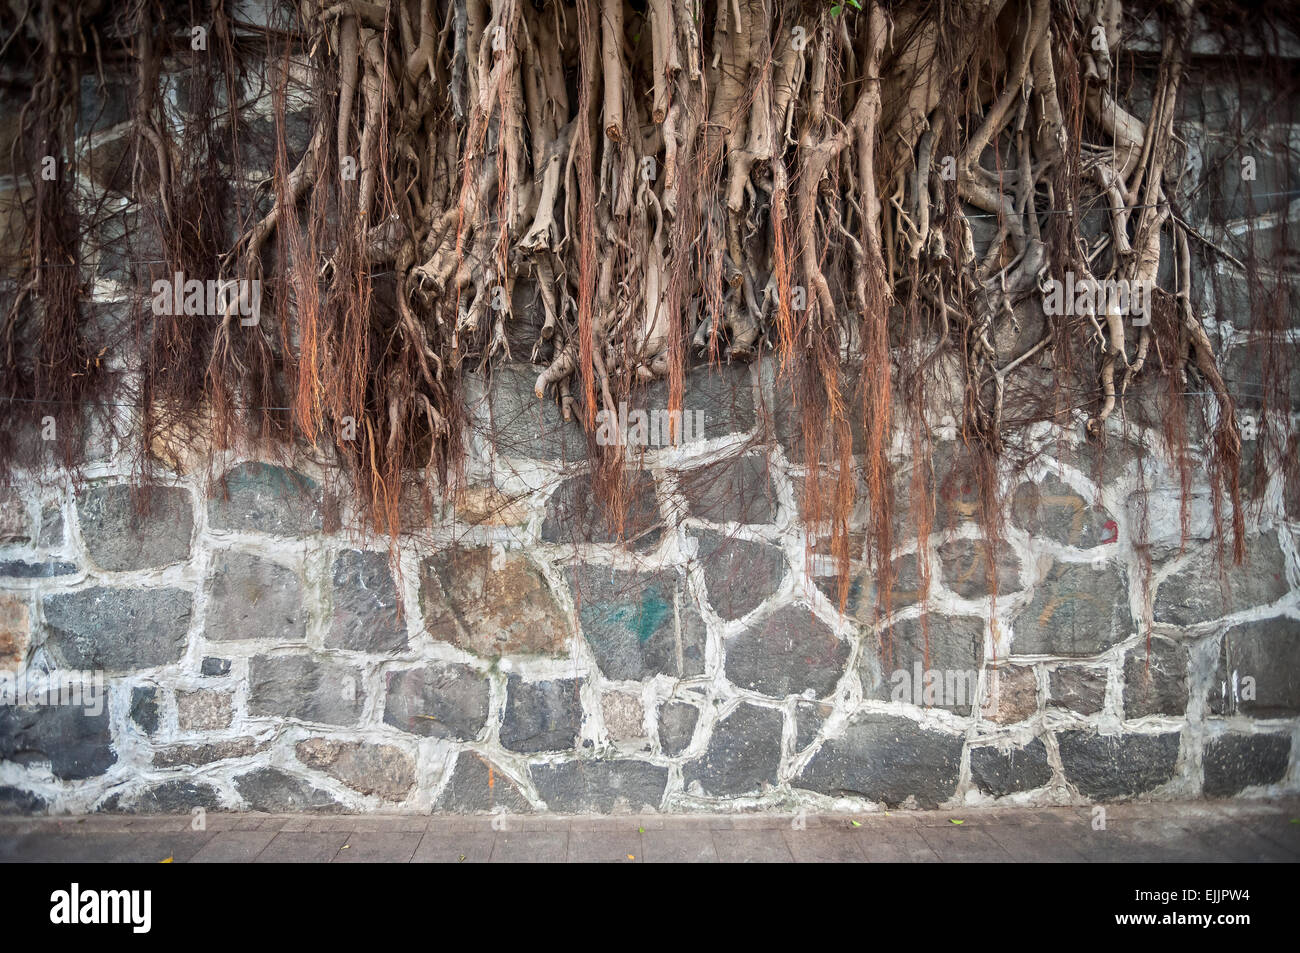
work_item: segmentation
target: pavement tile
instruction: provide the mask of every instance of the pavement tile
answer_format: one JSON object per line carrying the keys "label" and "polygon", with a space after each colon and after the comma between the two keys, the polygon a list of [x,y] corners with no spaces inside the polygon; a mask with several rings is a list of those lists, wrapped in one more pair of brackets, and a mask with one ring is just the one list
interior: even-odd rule
{"label": "pavement tile", "polygon": [[485,863],[490,859],[496,837],[493,832],[451,832],[435,833],[431,831],[425,833],[411,859],[415,863]]}
{"label": "pavement tile", "polygon": [[253,861],[258,855],[277,834],[270,831],[242,831],[228,830],[216,832],[189,861],[197,863],[233,863]]}
{"label": "pavement tile", "polygon": [[277,832],[256,859],[256,863],[320,863],[332,860],[349,838],[351,832],[335,831],[307,831],[303,832]]}
{"label": "pavement tile", "polygon": [[564,862],[567,858],[569,834],[561,832],[527,831],[497,833],[490,861],[494,863],[529,863],[536,862],[545,863]]}
{"label": "pavement tile", "polygon": [[674,829],[648,830],[641,837],[644,863],[718,863],[718,857],[712,838],[707,830]]}
{"label": "pavement tile", "polygon": [[943,862],[1006,862],[1011,856],[984,830],[951,824],[949,827],[926,826],[919,829],[918,833]]}
{"label": "pavement tile", "polygon": [[820,828],[819,829],[787,830],[784,835],[786,843],[796,863],[859,863],[865,861],[865,856],[860,849],[858,833]]}
{"label": "pavement tile", "polygon": [[916,829],[901,828],[893,831],[873,831],[861,833],[858,845],[867,861],[875,863],[927,863],[938,862],[939,858]]}
{"label": "pavement tile", "polygon": [[634,829],[630,831],[570,831],[568,841],[568,863],[642,863],[642,835]]}
{"label": "pavement tile", "polygon": [[357,831],[351,835],[333,858],[332,863],[409,863],[423,836],[423,832],[398,831],[380,832]]}
{"label": "pavement tile", "polygon": [[781,831],[769,830],[714,830],[712,834],[719,861],[723,863],[775,863],[792,862],[793,858]]}

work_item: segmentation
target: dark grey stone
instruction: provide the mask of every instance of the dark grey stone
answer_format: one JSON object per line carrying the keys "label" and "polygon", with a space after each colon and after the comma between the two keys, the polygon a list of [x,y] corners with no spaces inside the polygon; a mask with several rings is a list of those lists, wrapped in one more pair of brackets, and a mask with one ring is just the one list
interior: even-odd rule
{"label": "dark grey stone", "polygon": [[1248,787],[1273,785],[1283,780],[1289,767],[1292,739],[1286,734],[1259,734],[1229,733],[1210,740],[1206,745],[1204,755],[1204,777],[1203,794],[1208,797],[1226,797],[1234,795]]}
{"label": "dark grey stone", "polygon": [[49,578],[73,574],[77,572],[76,564],[67,561],[49,560],[38,562],[19,560],[0,560],[0,577],[6,577],[26,579]]}
{"label": "dark grey stone", "polygon": [[129,794],[114,794],[96,806],[98,812],[147,815],[160,814],[191,814],[196,807],[206,810],[219,810],[223,807],[216,789],[207,784],[185,780],[171,780],[153,786],[141,792]]}
{"label": "dark grey stone", "polygon": [[[818,460],[829,461],[835,458],[836,450],[829,412],[825,406],[824,386],[821,382],[821,370],[816,368],[817,390],[809,392],[805,388],[797,401],[792,381],[787,375],[779,374],[774,384],[774,400],[771,412],[773,435],[782,446],[788,459],[795,464],[808,463],[809,450],[805,436],[805,416],[820,432],[818,443]],[[864,449],[864,431],[862,415],[848,412],[852,451],[857,455]],[[853,395],[860,372],[855,369],[842,368],[841,392]],[[808,405],[809,399],[817,402]]]}
{"label": "dark grey stone", "polygon": [[165,566],[188,560],[191,550],[194,518],[191,494],[183,488],[156,486],[134,488],[126,484],[103,484],[90,487],[79,495],[77,507],[81,535],[91,559],[101,570],[126,571]]}
{"label": "dark grey stone", "polygon": [[250,661],[249,713],[254,716],[287,717],[326,724],[356,725],[363,710],[365,697],[359,668],[326,660],[307,654],[278,656],[256,656]]}
{"label": "dark grey stone", "polygon": [[1271,604],[1285,595],[1289,589],[1285,573],[1285,563],[1276,532],[1269,532],[1250,542],[1243,566],[1233,566],[1230,549],[1217,562],[1213,546],[1208,546],[1190,560],[1186,566],[1163,581],[1157,590],[1154,602],[1154,618],[1156,622],[1182,626],[1211,620],[1255,606]]}
{"label": "dark grey stone", "polygon": [[1062,667],[1049,672],[1049,704],[1061,707],[1086,715],[1095,714],[1101,711],[1104,706],[1107,680],[1105,674],[1080,668]]}
{"label": "dark grey stone", "polygon": [[528,682],[512,674],[508,679],[504,717],[500,732],[500,742],[507,750],[528,753],[573,749],[577,741],[582,721],[582,709],[579,693],[581,680],[568,679]]}
{"label": "dark grey stone", "polygon": [[146,734],[151,736],[158,728],[159,710],[157,698],[157,689],[152,686],[136,686],[132,689],[130,713],[131,720],[144,730]]}
{"label": "dark grey stone", "polygon": [[[585,459],[587,452],[587,437],[577,420],[565,421],[552,394],[538,400],[533,390],[538,376],[545,368],[528,365],[499,365],[493,371],[488,393],[491,418],[488,435],[497,451],[506,456],[531,458],[540,460],[573,462]],[[480,388],[484,385],[480,375],[470,375],[474,385]]]}
{"label": "dark grey stone", "polygon": [[[703,365],[690,369],[683,377],[682,414],[693,413],[692,421],[698,420],[697,412],[703,412],[703,426],[693,434],[693,440],[718,438],[731,433],[752,431],[756,421],[753,385],[749,366],[742,363],[733,363],[722,366]],[[638,406],[648,409],[668,410],[669,405],[669,389],[667,381],[661,379],[649,384]]]}
{"label": "dark grey stone", "polygon": [[111,588],[97,586],[77,591],[46,596],[43,606],[49,634],[47,644],[68,668],[122,671],[159,666],[178,661],[185,652],[191,613],[191,593],[173,588]]}
{"label": "dark grey stone", "polygon": [[461,751],[458,756],[451,775],[435,805],[435,810],[457,813],[483,813],[502,808],[509,813],[526,813],[531,811],[530,804],[513,781],[475,752]]}
{"label": "dark grey stone", "polygon": [[698,707],[685,702],[669,701],[663,704],[659,713],[659,735],[661,748],[664,754],[674,757],[682,753],[690,744],[699,715]]}
{"label": "dark grey stone", "polygon": [[[1241,713],[1254,718],[1287,718],[1300,714],[1300,621],[1283,617],[1245,623],[1229,628],[1221,643],[1219,664],[1210,693],[1210,709],[1213,714]],[[1247,678],[1253,679],[1253,698],[1247,697]]]}
{"label": "dark grey stone", "polygon": [[298,472],[267,464],[250,462],[238,465],[226,473],[221,484],[213,488],[214,497],[208,501],[208,517],[211,527],[218,530],[234,530],[286,536],[301,536],[319,532],[323,525],[324,502],[322,490],[312,479]]}
{"label": "dark grey stone", "polygon": [[1153,637],[1150,641],[1150,653],[1145,644],[1140,644],[1126,653],[1124,671],[1125,678],[1124,701],[1125,715],[1129,719],[1158,714],[1177,716],[1185,714],[1188,701],[1188,652],[1184,646],[1166,639]]}
{"label": "dark grey stone", "polygon": [[38,544],[43,547],[50,548],[58,547],[63,544],[65,535],[65,526],[61,510],[57,507],[51,506],[43,509],[41,514]]}
{"label": "dark grey stone", "polygon": [[[916,554],[906,554],[892,560],[888,610],[881,606],[882,614],[888,614],[919,603],[923,596]],[[877,577],[867,567],[854,565],[850,569],[844,612],[863,624],[874,624],[879,590]],[[815,577],[815,583],[833,604],[838,606],[839,592],[837,575]],[[932,572],[938,571],[932,566]]]}
{"label": "dark grey stone", "polygon": [[994,796],[1004,796],[1012,793],[1031,790],[1041,787],[1050,781],[1052,773],[1045,746],[1040,739],[1034,738],[1025,746],[1004,752],[995,747],[975,747],[970,750],[970,764],[972,777],[981,791]]}
{"label": "dark grey stone", "polygon": [[761,455],[750,454],[707,464],[679,474],[680,490],[689,502],[689,515],[717,523],[732,522],[751,524],[771,523],[777,513],[777,499],[768,471],[767,460]]}
{"label": "dark grey stone", "polygon": [[229,674],[231,667],[231,660],[212,657],[206,657],[202,660],[201,667],[201,675],[207,677],[220,677]]}
{"label": "dark grey stone", "polygon": [[1098,655],[1129,636],[1136,629],[1130,613],[1128,584],[1122,572],[1111,563],[1098,570],[1090,564],[1069,564],[1056,562],[1034,589],[1032,600],[1015,616],[1013,650],[1016,655],[1052,655],[1086,657]]}
{"label": "dark grey stone", "polygon": [[725,644],[725,669],[728,679],[738,687],[774,697],[782,697],[811,690],[819,698],[833,693],[850,654],[850,647],[806,607],[788,604],[780,608],[758,623],[749,626]]}
{"label": "dark grey stone", "polygon": [[805,768],[796,783],[800,786],[830,796],[856,796],[890,805],[900,804],[911,795],[920,806],[933,808],[953,795],[958,781],[963,737],[927,729],[906,718],[859,713],[854,715],[840,737],[827,739]]}
{"label": "dark grey stone", "polygon": [[671,569],[655,573],[624,572],[584,562],[574,567],[569,574],[583,634],[605,676],[615,680],[642,680],[660,674],[682,677],[703,673],[706,631],[702,620],[677,572]]}
{"label": "dark grey stone", "polygon": [[1085,730],[1074,730],[1058,733],[1058,745],[1065,776],[1085,797],[1095,800],[1108,800],[1144,794],[1169,781],[1173,776],[1180,749],[1180,736],[1178,731],[1154,735],[1132,733],[1107,737]]}
{"label": "dark grey stone", "polygon": [[879,671],[866,656],[866,649],[858,666],[865,697],[926,706],[926,671],[933,671],[936,694],[932,707],[944,708],[962,715],[970,715],[975,699],[975,691],[984,656],[985,620],[971,616],[946,616],[931,613],[927,617],[928,637],[919,618],[901,620],[884,630],[879,645]]}
{"label": "dark grey stone", "polygon": [[961,598],[970,599],[986,598],[994,592],[994,584],[999,595],[1021,590],[1019,560],[1006,543],[1001,544],[996,554],[995,572],[991,577],[988,568],[988,554],[983,540],[957,539],[944,544],[938,550],[945,586]]}
{"label": "dark grey stone", "polygon": [[9,786],[0,786],[0,816],[11,815],[32,815],[45,813],[48,808],[48,802],[43,798],[32,792]]}
{"label": "dark grey stone", "polygon": [[663,799],[668,773],[667,767],[631,760],[577,760],[558,763],[536,764],[531,769],[533,783],[549,810],[561,813],[615,813],[657,810]]}
{"label": "dark grey stone", "polygon": [[1011,503],[1011,523],[1032,536],[1047,538],[1064,545],[1085,549],[1097,546],[1117,535],[1117,526],[1112,517],[1106,510],[1087,501],[1072,487],[1053,476],[1049,476],[1040,483],[1026,482],[1017,487]]}
{"label": "dark grey stone", "polygon": [[715,726],[704,754],[686,763],[681,771],[687,794],[692,793],[692,785],[698,782],[704,795],[715,797],[729,797],[759,792],[764,786],[776,784],[781,752],[781,741],[784,719],[780,711],[742,702],[732,713]]}
{"label": "dark grey stone", "polygon": [[552,543],[609,543],[622,542],[639,551],[651,549],[659,544],[665,525],[658,508],[653,477],[647,471],[637,471],[630,476],[625,503],[618,513],[616,526],[611,527],[610,516],[595,497],[590,477],[585,474],[567,479],[556,489],[547,502],[541,533],[542,541]]}
{"label": "dark grey stone", "polygon": [[399,614],[399,598],[386,553],[349,550],[339,554],[334,563],[332,582],[332,623],[324,643],[328,647],[374,652],[395,652],[407,645],[406,628]]}
{"label": "dark grey stone", "polygon": [[708,531],[700,531],[696,535],[698,542],[697,558],[702,562],[711,605],[717,614],[727,620],[739,618],[751,611],[778,589],[785,574],[785,558],[779,547],[769,544],[734,538]]}
{"label": "dark grey stone", "polygon": [[297,573],[288,568],[256,555],[235,551],[219,551],[213,558],[204,636],[212,641],[231,641],[258,638],[267,638],[285,641],[305,641],[307,614],[303,602],[302,583]]}
{"label": "dark grey stone", "polygon": [[109,714],[106,707],[97,715],[89,714],[84,707],[67,705],[16,706],[0,706],[0,760],[24,764],[49,761],[52,775],[63,780],[78,780],[102,774],[118,760],[111,743]]}
{"label": "dark grey stone", "polygon": [[387,673],[384,722],[407,732],[427,737],[455,739],[465,741],[476,739],[486,724],[489,704],[489,684],[486,676],[465,665],[448,665],[444,667],[429,667]]}
{"label": "dark grey stone", "polygon": [[294,813],[301,812],[324,813],[339,813],[344,809],[332,794],[280,769],[267,767],[255,770],[235,779],[235,786],[252,811],[271,813]]}
{"label": "dark grey stone", "polygon": [[831,710],[830,705],[825,703],[809,702],[800,702],[796,704],[795,717],[796,736],[795,741],[795,749],[800,752],[814,742]]}

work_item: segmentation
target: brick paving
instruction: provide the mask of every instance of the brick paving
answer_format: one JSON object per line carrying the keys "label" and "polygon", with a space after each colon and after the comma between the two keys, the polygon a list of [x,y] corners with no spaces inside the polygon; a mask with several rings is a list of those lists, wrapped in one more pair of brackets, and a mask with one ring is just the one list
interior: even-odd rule
{"label": "brick paving", "polygon": [[660,862],[1295,862],[1300,859],[1300,798],[1264,801],[1205,801],[1107,805],[1104,830],[1094,829],[1094,807],[985,808],[951,811],[791,816],[770,815],[478,816],[345,816],[208,814],[204,831],[193,831],[190,816],[93,815],[84,817],[0,818],[0,862],[293,862],[297,863]]}

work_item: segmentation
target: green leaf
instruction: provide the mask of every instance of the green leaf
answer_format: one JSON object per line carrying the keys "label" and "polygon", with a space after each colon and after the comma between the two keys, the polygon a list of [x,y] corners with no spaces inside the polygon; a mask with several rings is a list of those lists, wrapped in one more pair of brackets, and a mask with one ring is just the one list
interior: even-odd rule
{"label": "green leaf", "polygon": [[842,5],[832,5],[830,12],[833,18],[838,17],[842,9]]}
{"label": "green leaf", "polygon": [[862,10],[862,6],[858,0],[848,0],[849,3],[856,9],[860,11]]}
{"label": "green leaf", "polygon": [[856,828],[861,826],[861,823],[855,820],[851,820],[850,822],[852,826]]}
{"label": "green leaf", "polygon": [[960,825],[964,824],[964,820],[960,819],[950,819],[950,823],[956,825]]}

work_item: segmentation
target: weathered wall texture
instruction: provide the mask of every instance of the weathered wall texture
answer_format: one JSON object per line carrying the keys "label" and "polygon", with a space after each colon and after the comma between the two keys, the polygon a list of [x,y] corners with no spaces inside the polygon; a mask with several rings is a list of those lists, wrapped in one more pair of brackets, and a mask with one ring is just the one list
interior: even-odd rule
{"label": "weathered wall texture", "polygon": [[[805,472],[797,413],[766,363],[690,375],[685,409],[704,411],[703,439],[682,449],[648,450],[619,545],[592,511],[581,432],[531,395],[537,368],[505,367],[475,394],[470,474],[452,509],[426,514],[413,499],[394,574],[387,539],[359,539],[349,497],[315,460],[177,459],[175,477],[154,487],[145,513],[132,506],[130,454],[114,440],[97,443],[81,481],[0,487],[0,671],[39,681],[39,673],[103,672],[108,697],[101,713],[71,705],[0,705],[0,810],[22,812],[248,810],[483,812],[852,808],[901,803],[1063,802],[1269,794],[1300,789],[1300,501],[1274,478],[1248,516],[1248,564],[1218,572],[1203,472],[1191,488],[1187,549],[1180,551],[1179,479],[1160,463],[1155,435],[1115,425],[1101,455],[1075,432],[1043,434],[1045,453],[1024,477],[1008,478],[1012,504],[995,599],[990,595],[971,487],[949,486],[929,548],[935,578],[926,604],[919,602],[915,544],[899,549],[893,615],[876,625],[871,574],[857,562],[845,617],[836,612],[833,570],[800,513]],[[88,190],[117,194],[129,132],[127,82],[102,91],[88,79],[79,175]],[[90,253],[97,310],[107,327],[121,318],[136,271],[108,219]],[[1256,368],[1242,313],[1209,315],[1246,413]],[[1271,211],[1291,201],[1286,180],[1257,183],[1264,241]],[[1213,129],[1183,127],[1201,168],[1215,170]],[[917,667],[929,664],[945,689],[927,700]],[[897,482],[905,498],[911,461],[899,444]],[[309,130],[303,110],[289,117],[300,150]],[[129,360],[111,349],[105,358],[130,381]],[[1229,94],[1209,88],[1189,94],[1212,105]],[[936,458],[951,456],[956,444],[937,434]],[[1245,298],[1239,275],[1215,275]],[[1244,212],[1238,184],[1220,188]],[[928,608],[928,660],[919,616]],[[894,657],[881,661],[882,634]]]}
{"label": "weathered wall texture", "polygon": [[[400,579],[390,569],[385,539],[360,547],[351,533],[321,529],[349,508],[307,459],[294,468],[223,459],[226,491],[195,474],[155,488],[147,515],[134,512],[124,469],[108,456],[76,492],[6,491],[0,569],[0,669],[104,671],[108,694],[104,712],[57,706],[0,707],[0,798],[9,810],[56,810],[586,811],[841,808],[871,803],[937,805],[1009,797],[1019,802],[1273,793],[1297,788],[1294,743],[1300,722],[1300,637],[1296,505],[1273,486],[1251,528],[1247,566],[1218,575],[1208,532],[1208,500],[1193,498],[1188,549],[1179,555],[1176,484],[1153,459],[1137,460],[1138,435],[1111,440],[1099,472],[1092,450],[1058,438],[1015,493],[995,608],[987,587],[972,500],[959,487],[930,545],[936,571],[929,606],[929,666],[948,678],[974,671],[974,696],[899,697],[894,673],[923,663],[913,552],[902,550],[888,633],[894,664],[883,666],[872,621],[871,577],[857,565],[846,618],[837,616],[830,565],[806,558],[797,427],[767,366],[691,375],[686,406],[706,411],[705,439],[680,449],[651,450],[619,546],[587,510],[591,494],[569,460],[580,451],[580,432],[531,396],[531,371],[507,369],[477,403],[476,465],[456,507],[399,541]],[[1144,537],[1136,491],[1141,466],[1151,498]],[[1149,594],[1140,582],[1144,538],[1155,569]],[[1139,619],[1153,618],[1149,651]]]}

